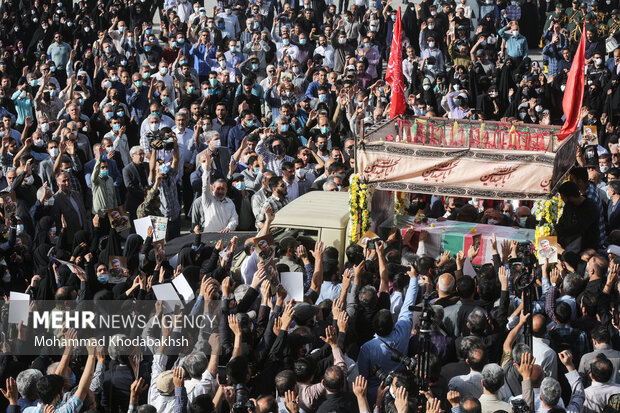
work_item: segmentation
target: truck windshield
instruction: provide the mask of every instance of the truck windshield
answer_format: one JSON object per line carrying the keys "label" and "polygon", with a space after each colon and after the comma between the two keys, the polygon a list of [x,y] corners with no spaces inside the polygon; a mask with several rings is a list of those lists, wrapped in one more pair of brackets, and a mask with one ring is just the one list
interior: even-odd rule
{"label": "truck windshield", "polygon": [[282,239],[286,237],[292,237],[294,238],[309,251],[313,250],[315,246],[315,243],[318,239],[318,230],[314,229],[294,228],[276,228],[272,229],[272,233],[274,237],[274,240],[278,242]]}

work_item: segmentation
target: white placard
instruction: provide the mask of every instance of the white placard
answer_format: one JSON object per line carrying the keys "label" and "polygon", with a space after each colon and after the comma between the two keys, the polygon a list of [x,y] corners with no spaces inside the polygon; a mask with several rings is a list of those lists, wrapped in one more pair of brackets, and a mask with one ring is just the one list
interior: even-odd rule
{"label": "white placard", "polygon": [[304,291],[303,272],[281,272],[280,275],[280,281],[282,285],[287,291],[287,296],[285,300],[286,301],[293,299],[297,302],[303,302],[304,298]]}
{"label": "white placard", "polygon": [[185,303],[191,302],[195,297],[194,292],[183,274],[180,275],[173,279],[172,282],[178,293],[183,299]]}
{"label": "white placard", "polygon": [[143,218],[135,219],[134,222],[135,229],[137,234],[141,236],[144,239],[148,238],[147,237],[148,232],[148,228],[152,226],[152,222],[150,218],[149,217],[145,217]]}
{"label": "white placard", "polygon": [[139,235],[144,239],[146,239],[148,234],[148,228],[151,227],[153,228],[153,242],[165,239],[168,219],[164,217],[150,216],[134,220],[134,224],[136,232]]}
{"label": "white placard", "polygon": [[171,283],[165,283],[163,284],[153,285],[152,288],[157,300],[163,302],[163,309],[164,313],[172,313],[176,305],[182,304],[180,299],[173,286]]}
{"label": "white placard", "polygon": [[21,321],[23,321],[23,325],[28,326],[29,311],[30,299],[30,295],[22,293],[12,291],[10,292],[9,313],[9,317],[8,322],[11,324],[17,324]]}

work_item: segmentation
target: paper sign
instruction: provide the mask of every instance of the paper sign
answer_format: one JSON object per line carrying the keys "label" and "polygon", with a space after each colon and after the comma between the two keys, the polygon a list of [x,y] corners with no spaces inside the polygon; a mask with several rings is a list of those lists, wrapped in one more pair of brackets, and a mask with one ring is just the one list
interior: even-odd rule
{"label": "paper sign", "polygon": [[147,217],[143,217],[145,218],[141,218],[134,220],[134,224],[136,232],[139,235],[144,239],[148,238],[147,237],[148,232],[148,228],[152,226],[151,218]]}
{"label": "paper sign", "polygon": [[303,302],[304,298],[303,272],[282,272],[280,275],[280,282],[286,290],[288,295],[285,300],[286,301],[293,299],[297,302]]}
{"label": "paper sign", "polygon": [[476,278],[477,274],[473,266],[469,257],[467,257],[464,262],[463,267],[463,274],[472,278]]}
{"label": "paper sign", "polygon": [[84,269],[77,265],[70,262],[56,259],[56,261],[62,265],[66,265],[70,270],[73,273],[80,278],[84,278],[88,277]]}
{"label": "paper sign", "polygon": [[183,274],[180,275],[173,279],[172,283],[178,293],[183,299],[185,303],[192,301],[195,297],[194,292]]}
{"label": "paper sign", "polygon": [[152,288],[157,300],[163,302],[163,309],[164,313],[172,313],[176,305],[181,305],[181,300],[175,290],[171,283],[165,283],[163,284],[153,285]]}
{"label": "paper sign", "polygon": [[12,291],[10,292],[9,311],[9,318],[8,320],[9,324],[17,324],[21,321],[23,321],[23,325],[28,326],[29,311],[30,299],[30,295],[22,293]]}
{"label": "paper sign", "polygon": [[148,230],[149,226],[153,228],[153,241],[157,241],[165,239],[166,235],[168,219],[164,217],[150,216],[141,218],[134,220],[134,224],[136,231],[138,235],[142,236],[143,240],[147,238]]}

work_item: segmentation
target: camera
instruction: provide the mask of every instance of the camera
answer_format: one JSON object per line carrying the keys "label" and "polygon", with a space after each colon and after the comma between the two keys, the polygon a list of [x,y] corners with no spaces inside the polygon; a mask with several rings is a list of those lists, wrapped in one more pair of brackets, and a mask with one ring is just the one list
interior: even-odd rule
{"label": "camera", "polygon": [[386,385],[390,385],[393,381],[394,377],[394,373],[392,372],[387,373],[377,365],[374,373],[377,378]]}
{"label": "camera", "polygon": [[531,241],[526,241],[524,242],[519,242],[517,245],[517,258],[523,265],[527,270],[531,270],[536,260],[533,257],[533,245]]}
{"label": "camera", "polygon": [[155,150],[172,150],[174,147],[174,142],[170,139],[155,139],[150,143],[150,147]]}
{"label": "camera", "polygon": [[249,399],[249,391],[247,387],[243,384],[236,384],[234,390],[235,396],[234,403],[232,409],[234,413],[247,413],[248,410],[253,411],[255,406]]}
{"label": "camera", "polygon": [[528,406],[525,400],[521,399],[511,399],[510,402],[512,406],[512,411],[515,413],[527,413],[530,411]]}
{"label": "camera", "polygon": [[401,353],[401,352],[395,349],[392,349],[391,360],[397,362],[404,365],[405,367],[411,371],[414,371],[417,364],[417,359],[413,357],[410,357]]}

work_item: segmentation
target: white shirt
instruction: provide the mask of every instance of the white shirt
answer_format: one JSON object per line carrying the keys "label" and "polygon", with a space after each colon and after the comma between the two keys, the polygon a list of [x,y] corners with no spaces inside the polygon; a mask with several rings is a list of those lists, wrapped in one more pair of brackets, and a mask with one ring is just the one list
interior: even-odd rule
{"label": "white shirt", "polygon": [[323,46],[319,46],[315,48],[313,56],[318,54],[323,56],[323,66],[327,66],[328,68],[333,69],[334,63],[334,50],[332,46],[328,45],[324,47]]}
{"label": "white shirt", "polygon": [[284,54],[290,56],[291,60],[296,60],[298,57],[299,51],[298,47],[292,44],[287,45],[289,46],[284,46],[282,42],[279,42],[276,44],[277,48],[277,53],[276,51],[278,61],[282,60]]}
{"label": "white shirt", "polygon": [[110,130],[104,137],[112,140],[114,149],[120,153],[123,163],[126,166],[132,162],[129,152],[130,149],[128,144],[127,137],[124,133],[120,138],[117,134]]}
{"label": "white shirt", "polygon": [[323,300],[329,299],[333,301],[337,299],[341,293],[342,287],[342,283],[336,283],[329,281],[324,281],[321,287],[319,297],[317,298],[316,305],[320,304]]}
{"label": "white shirt", "polygon": [[168,356],[160,354],[155,354],[153,358],[150,387],[148,393],[148,404],[149,404],[155,407],[158,413],[173,413],[174,410],[175,398],[174,394],[170,396],[162,395],[157,388],[157,379],[165,370]]}
{"label": "white shirt", "polygon": [[189,128],[185,128],[184,132],[181,132],[179,128],[175,126],[172,130],[177,137],[178,142],[180,159],[181,163],[187,162],[192,163],[196,159],[192,156],[192,152],[188,149],[193,139],[194,132]]}
{"label": "white shirt", "polygon": [[584,413],[596,413],[601,412],[608,402],[610,397],[615,394],[620,393],[620,385],[611,382],[605,383],[600,383],[594,381],[591,386],[585,389],[585,396]]}
{"label": "white shirt", "polygon": [[210,170],[203,171],[203,185],[202,190],[204,226],[203,229],[204,232],[219,232],[226,228],[234,231],[238,224],[238,215],[235,209],[234,203],[227,197],[221,201],[214,197],[211,191],[210,184]]}
{"label": "white shirt", "polygon": [[557,379],[557,355],[555,351],[549,347],[547,340],[536,337],[533,337],[533,355],[536,359],[536,363],[542,368],[546,377],[552,377]]}
{"label": "white shirt", "polygon": [[237,34],[241,31],[237,16],[233,12],[230,16],[225,13],[221,13],[216,16],[216,18],[223,18],[225,25],[225,30],[232,35],[235,39]]}

